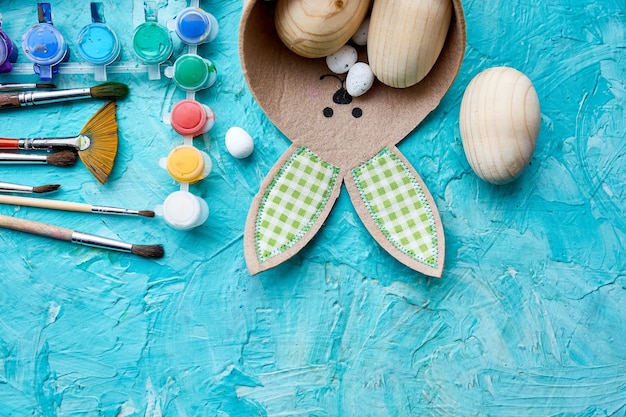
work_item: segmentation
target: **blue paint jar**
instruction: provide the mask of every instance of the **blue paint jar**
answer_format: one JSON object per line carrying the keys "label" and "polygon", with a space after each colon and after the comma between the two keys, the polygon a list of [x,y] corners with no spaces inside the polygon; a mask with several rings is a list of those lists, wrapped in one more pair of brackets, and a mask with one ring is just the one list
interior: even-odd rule
{"label": "blue paint jar", "polygon": [[217,20],[214,16],[199,8],[193,7],[189,7],[180,11],[175,18],[175,30],[180,39],[185,43],[191,45],[196,45],[213,41],[217,36],[219,29]]}
{"label": "blue paint jar", "polygon": [[78,51],[85,61],[94,66],[95,80],[102,81],[106,80],[106,73],[105,66],[117,60],[120,54],[120,43],[115,33],[110,26],[106,25],[104,19],[102,9],[102,3],[91,2],[91,7],[92,23],[84,27],[79,33],[77,40]]}
{"label": "blue paint jar", "polygon": [[52,25],[50,3],[38,3],[39,15],[39,23],[29,28],[24,34],[22,38],[22,48],[27,58],[34,63],[34,73],[39,74],[41,81],[51,81],[54,74],[58,72],[57,64],[69,60],[69,50],[64,37],[59,30]]}
{"label": "blue paint jar", "polygon": [[16,63],[18,51],[16,45],[2,29],[1,30],[2,18],[0,14],[0,73],[9,73],[12,69],[12,63]]}

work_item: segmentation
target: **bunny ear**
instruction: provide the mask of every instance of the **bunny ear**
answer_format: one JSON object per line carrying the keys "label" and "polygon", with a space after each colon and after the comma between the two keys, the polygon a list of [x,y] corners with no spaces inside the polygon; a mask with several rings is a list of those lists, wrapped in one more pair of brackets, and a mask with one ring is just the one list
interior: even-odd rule
{"label": "bunny ear", "polygon": [[354,206],[365,226],[384,249],[401,262],[415,270],[430,276],[440,277],[443,270],[445,244],[443,230],[438,212],[431,195],[418,174],[396,147],[389,147],[384,149],[371,159],[350,171],[351,175],[346,178],[346,186]]}
{"label": "bunny ear", "polygon": [[341,172],[338,167],[324,161],[306,147],[293,144],[275,165],[265,179],[253,202],[248,215],[244,239],[246,263],[251,274],[255,274],[280,264],[296,254],[311,240],[327,218],[340,192],[342,180]]}

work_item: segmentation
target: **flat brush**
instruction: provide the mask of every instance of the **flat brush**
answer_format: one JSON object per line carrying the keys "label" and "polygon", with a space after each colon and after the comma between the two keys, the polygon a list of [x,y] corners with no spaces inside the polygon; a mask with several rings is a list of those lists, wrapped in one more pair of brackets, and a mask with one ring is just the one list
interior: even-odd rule
{"label": "flat brush", "polygon": [[0,94],[0,109],[46,104],[72,100],[90,98],[112,100],[122,99],[128,95],[129,89],[127,85],[119,82],[107,82],[88,88],[63,89],[44,91],[27,91],[12,93]]}
{"label": "flat brush", "polygon": [[158,244],[152,245],[138,245],[94,235],[88,234],[57,226],[30,220],[2,215],[0,215],[0,227],[4,228],[59,240],[81,245],[135,254],[136,255],[148,258],[160,258],[164,256],[164,251],[163,246]]}
{"label": "flat brush", "polygon": [[118,138],[118,125],[116,119],[116,105],[115,101],[110,101],[99,109],[84,126],[78,136],[59,138],[0,138],[0,150],[72,150],[77,152],[79,158],[100,183],[105,183],[112,170],[117,152]]}
{"label": "flat brush", "polygon": [[17,184],[2,182],[0,182],[0,192],[7,192],[30,193],[36,193],[34,194],[47,193],[56,190],[60,188],[60,184],[51,184],[39,186],[32,186]]}
{"label": "flat brush", "polygon": [[51,84],[29,83],[0,83],[0,92],[7,91],[11,91],[27,89],[49,89],[56,88],[56,84]]}
{"label": "flat brush", "polygon": [[42,154],[28,154],[18,153],[0,152],[0,164],[45,164],[53,166],[65,167],[74,165],[78,157],[77,153],[71,150],[63,150],[48,155]]}
{"label": "flat brush", "polygon": [[58,200],[25,197],[5,195],[0,195],[0,204],[8,204],[49,209],[88,213],[110,214],[129,215],[136,215],[146,217],[155,217],[154,211],[148,210],[134,210],[122,208],[94,205]]}

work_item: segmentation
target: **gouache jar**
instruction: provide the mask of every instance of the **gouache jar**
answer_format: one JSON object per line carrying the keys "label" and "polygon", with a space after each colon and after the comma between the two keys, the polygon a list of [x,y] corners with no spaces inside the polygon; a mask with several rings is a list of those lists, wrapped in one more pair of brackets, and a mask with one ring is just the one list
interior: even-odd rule
{"label": "gouache jar", "polygon": [[176,191],[169,195],[164,202],[162,209],[164,220],[175,229],[184,230],[190,229],[201,225],[207,220],[209,213],[208,204],[202,199],[187,191]]}
{"label": "gouache jar", "polygon": [[[16,62],[18,52],[16,44],[11,40],[7,34],[0,29],[0,73],[9,73],[12,69],[12,64]],[[1,16],[0,18],[0,26],[1,24]]]}
{"label": "gouache jar", "polygon": [[171,125],[174,130],[181,135],[195,137],[207,132],[213,127],[215,120],[214,113],[210,107],[191,99],[186,99],[178,102],[172,107],[170,118]]}
{"label": "gouache jar", "polygon": [[42,81],[51,81],[54,74],[58,72],[57,65],[69,59],[69,51],[66,40],[60,31],[52,25],[51,16],[51,11],[49,3],[38,3],[40,23],[32,26],[23,35],[21,44],[24,52],[27,58],[34,63],[34,72],[37,73]]}
{"label": "gouache jar", "polygon": [[190,145],[182,145],[173,149],[167,157],[166,165],[166,169],[173,179],[181,183],[193,184],[208,176],[212,169],[212,163],[209,156],[205,153]]}
{"label": "gouache jar", "polygon": [[135,53],[141,62],[148,65],[160,64],[169,59],[173,51],[173,43],[166,28],[154,21],[146,21],[140,25],[134,30],[133,37],[133,48]]}
{"label": "gouache jar", "polygon": [[106,66],[117,60],[120,54],[120,43],[115,33],[112,28],[105,24],[102,3],[98,2],[92,2],[91,7],[92,23],[84,27],[79,33],[77,41],[77,45],[79,53],[88,63],[94,66],[94,77],[96,81],[104,81],[107,79],[106,72]]}
{"label": "gouache jar", "polygon": [[189,7],[180,11],[175,18],[174,30],[183,42],[190,45],[197,45],[213,41],[217,36],[219,29],[217,20],[214,16],[199,8],[195,7]]}
{"label": "gouache jar", "polygon": [[215,82],[217,78],[216,68],[211,61],[195,54],[183,54],[175,61],[172,71],[172,77],[175,83],[182,89],[186,91],[196,91],[211,87]]}

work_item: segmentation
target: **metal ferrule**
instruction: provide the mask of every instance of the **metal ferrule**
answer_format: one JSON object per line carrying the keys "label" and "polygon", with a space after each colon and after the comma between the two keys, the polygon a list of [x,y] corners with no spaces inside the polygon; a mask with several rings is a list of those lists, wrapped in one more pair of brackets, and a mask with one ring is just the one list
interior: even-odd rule
{"label": "metal ferrule", "polygon": [[10,183],[0,182],[0,192],[14,192],[31,193],[33,189],[33,187],[31,186],[27,186],[18,184],[14,184]]}
{"label": "metal ferrule", "polygon": [[0,163],[36,163],[47,164],[47,156],[45,155],[24,154],[18,153],[0,153]]}
{"label": "metal ferrule", "polygon": [[18,143],[18,148],[21,149],[46,150],[59,150],[68,149],[80,151],[83,150],[88,149],[90,145],[90,138],[84,135],[80,135],[75,137],[55,138],[36,138],[20,139]]}
{"label": "metal ferrule", "polygon": [[130,253],[132,249],[132,244],[120,241],[84,233],[80,232],[72,232],[71,242],[87,246],[120,251]]}
{"label": "metal ferrule", "polygon": [[136,215],[139,213],[137,210],[133,210],[122,208],[102,206],[91,206],[91,211],[95,213],[109,214],[130,215]]}
{"label": "metal ferrule", "polygon": [[83,98],[87,98],[91,97],[90,88],[80,88],[75,89],[48,91],[30,91],[18,93],[18,99],[21,106],[29,106],[37,104],[50,103],[58,102]]}

